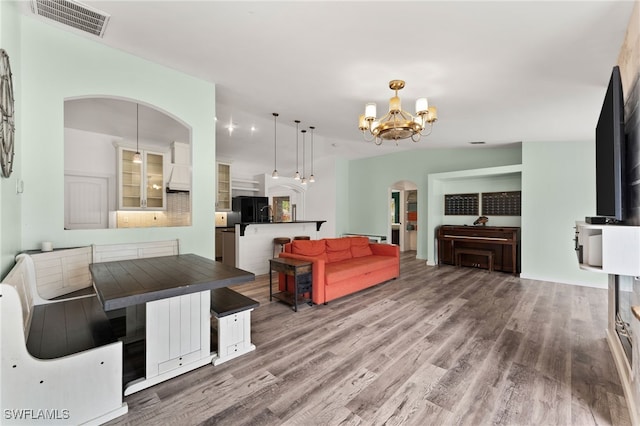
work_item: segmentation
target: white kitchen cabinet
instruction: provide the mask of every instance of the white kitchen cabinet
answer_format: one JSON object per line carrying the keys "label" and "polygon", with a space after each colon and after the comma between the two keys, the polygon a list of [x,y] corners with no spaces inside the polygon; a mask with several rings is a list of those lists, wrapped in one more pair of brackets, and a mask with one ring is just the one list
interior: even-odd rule
{"label": "white kitchen cabinet", "polygon": [[216,202],[215,211],[231,211],[232,207],[231,200],[231,164],[216,162],[217,171],[216,175],[217,179],[217,185]]}
{"label": "white kitchen cabinet", "polygon": [[119,179],[118,186],[119,191],[118,206],[120,210],[166,210],[166,194],[164,188],[164,154],[150,151],[140,151],[142,156],[142,163],[133,163],[133,157],[136,150],[118,147],[118,175]]}

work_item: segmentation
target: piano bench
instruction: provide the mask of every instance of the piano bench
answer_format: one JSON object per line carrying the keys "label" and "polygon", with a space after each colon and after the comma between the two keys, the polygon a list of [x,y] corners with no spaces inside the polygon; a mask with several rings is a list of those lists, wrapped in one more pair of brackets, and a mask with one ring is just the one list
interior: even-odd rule
{"label": "piano bench", "polygon": [[467,254],[465,255],[486,256],[488,261],[488,268],[489,272],[493,272],[493,256],[494,254],[492,250],[477,249],[471,248],[455,248],[455,264],[457,267],[462,266],[462,255]]}

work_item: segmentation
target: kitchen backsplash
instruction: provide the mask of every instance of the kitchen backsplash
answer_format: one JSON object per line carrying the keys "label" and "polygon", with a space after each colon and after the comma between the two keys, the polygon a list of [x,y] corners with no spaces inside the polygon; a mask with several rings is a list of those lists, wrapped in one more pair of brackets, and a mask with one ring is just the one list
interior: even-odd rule
{"label": "kitchen backsplash", "polygon": [[118,228],[139,227],[164,227],[187,226],[191,226],[191,212],[190,193],[167,193],[167,211],[118,211],[116,215]]}

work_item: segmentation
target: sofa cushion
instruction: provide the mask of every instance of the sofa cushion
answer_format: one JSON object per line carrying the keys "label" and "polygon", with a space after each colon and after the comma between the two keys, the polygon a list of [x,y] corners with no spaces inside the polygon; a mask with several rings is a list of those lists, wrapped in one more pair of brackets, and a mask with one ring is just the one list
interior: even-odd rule
{"label": "sofa cushion", "polygon": [[325,240],[294,240],[292,243],[292,253],[311,257],[320,258],[326,261],[327,260]]}
{"label": "sofa cushion", "polygon": [[351,237],[351,253],[353,258],[355,258],[372,255],[373,253],[369,245],[369,237]]}
{"label": "sofa cushion", "polygon": [[337,262],[353,258],[352,257],[351,250],[351,237],[345,237],[343,238],[325,239],[326,244],[327,262],[329,263],[333,262]]}
{"label": "sofa cushion", "polygon": [[325,281],[326,285],[331,285],[349,279],[355,279],[372,271],[387,268],[392,268],[397,267],[398,261],[397,257],[373,255],[369,256],[349,259],[338,262],[328,263],[325,266]]}

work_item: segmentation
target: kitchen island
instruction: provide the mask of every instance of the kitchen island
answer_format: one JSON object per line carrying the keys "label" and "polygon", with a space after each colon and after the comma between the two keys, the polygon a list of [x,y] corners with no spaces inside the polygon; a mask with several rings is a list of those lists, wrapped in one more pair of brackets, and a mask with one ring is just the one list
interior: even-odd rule
{"label": "kitchen island", "polygon": [[244,222],[235,225],[235,259],[236,267],[253,273],[257,275],[267,274],[269,271],[269,261],[273,256],[273,239],[279,237],[287,237],[292,239],[296,236],[308,236],[312,239],[318,239],[318,235],[321,225],[326,221],[322,220],[316,221],[275,222],[259,223],[248,223]]}

